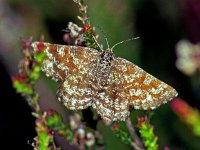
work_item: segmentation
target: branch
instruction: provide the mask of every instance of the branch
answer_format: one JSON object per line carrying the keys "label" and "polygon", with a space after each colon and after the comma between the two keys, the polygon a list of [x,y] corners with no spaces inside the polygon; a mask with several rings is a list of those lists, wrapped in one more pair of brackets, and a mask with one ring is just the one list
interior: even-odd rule
{"label": "branch", "polygon": [[134,142],[130,144],[132,145],[134,149],[139,150],[145,150],[143,145],[140,139],[136,133],[133,125],[131,122],[130,118],[129,117],[126,121],[126,124],[128,129],[131,136],[134,141]]}

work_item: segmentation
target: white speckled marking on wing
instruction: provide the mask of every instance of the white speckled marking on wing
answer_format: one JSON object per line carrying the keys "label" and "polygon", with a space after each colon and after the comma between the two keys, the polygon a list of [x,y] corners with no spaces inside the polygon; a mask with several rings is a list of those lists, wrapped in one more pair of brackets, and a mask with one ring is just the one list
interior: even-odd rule
{"label": "white speckled marking on wing", "polygon": [[129,101],[129,105],[133,105],[135,109],[143,109],[145,110],[150,109],[154,109],[162,104],[167,102],[173,99],[177,94],[176,90],[174,89],[170,86],[154,77],[146,72],[145,71],[134,64],[124,59],[120,58],[116,58],[115,61],[115,66],[116,70],[115,71],[118,76],[119,76],[119,80],[115,82],[119,85],[117,87],[121,88],[119,91],[122,97],[123,97]]}
{"label": "white speckled marking on wing", "polygon": [[92,105],[92,103],[94,92],[93,86],[91,86],[87,83],[91,80],[88,77],[80,74],[76,75],[68,75],[68,76],[61,86],[59,88],[57,92],[57,94],[58,100],[62,102],[68,109],[73,110],[79,110],[87,108],[87,107]]}
{"label": "white speckled marking on wing", "polygon": [[[43,61],[42,68],[42,69],[46,74],[48,76],[57,81],[64,81],[67,75],[70,74],[82,73],[86,73],[87,67],[93,62],[97,59],[97,55],[99,55],[97,50],[89,48],[74,46],[61,45],[57,44],[43,43],[46,47],[44,51],[45,53],[45,57]],[[36,54],[38,50],[37,45],[41,42],[33,42],[32,44],[33,49]]]}

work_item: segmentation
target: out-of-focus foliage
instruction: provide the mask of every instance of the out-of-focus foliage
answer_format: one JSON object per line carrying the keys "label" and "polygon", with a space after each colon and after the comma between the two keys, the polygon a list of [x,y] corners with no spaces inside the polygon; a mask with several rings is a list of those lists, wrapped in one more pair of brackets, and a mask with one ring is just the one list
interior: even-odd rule
{"label": "out-of-focus foliage", "polygon": [[181,99],[175,99],[171,104],[172,108],[175,112],[181,119],[184,122],[190,126],[193,132],[196,136],[200,136],[200,113],[197,109],[193,108],[190,106],[185,102]]}

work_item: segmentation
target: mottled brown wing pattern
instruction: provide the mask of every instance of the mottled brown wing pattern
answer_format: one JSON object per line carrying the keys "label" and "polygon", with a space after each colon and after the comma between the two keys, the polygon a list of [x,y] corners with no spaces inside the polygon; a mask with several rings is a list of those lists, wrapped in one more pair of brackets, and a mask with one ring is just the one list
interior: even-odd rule
{"label": "mottled brown wing pattern", "polygon": [[47,58],[44,59],[42,64],[43,68],[42,66],[42,71],[43,71],[47,74],[45,75],[56,81],[62,81],[65,77],[66,79],[66,76],[65,71],[64,71],[57,67],[55,63],[53,63],[53,60],[47,57]]}
{"label": "mottled brown wing pattern", "polygon": [[[42,68],[46,75],[57,81],[61,81],[62,83],[57,92],[58,100],[62,102],[68,109],[75,110],[84,109],[92,104],[92,97],[94,92],[93,87],[95,85],[92,80],[93,78],[93,69],[96,65],[95,61],[96,62],[99,54],[97,50],[89,48],[84,47],[72,46],[67,46],[55,44],[44,43],[45,47],[45,52],[46,56],[43,61]],[[37,45],[40,42],[35,42],[32,44],[34,51],[38,52]]]}
{"label": "mottled brown wing pattern", "polygon": [[[112,121],[121,120],[125,121],[129,114],[128,107],[128,100],[126,99],[122,99],[122,98],[118,92],[117,93],[116,87],[114,82],[110,82],[104,87],[106,88],[97,91],[94,97],[93,107],[96,108],[97,111],[104,120]],[[112,77],[112,76],[113,75],[109,76]]]}
{"label": "mottled brown wing pattern", "polygon": [[[50,54],[49,51],[50,47],[48,47],[52,44],[47,43],[43,43],[45,47],[44,49],[45,53],[45,57],[42,63],[42,71],[44,71],[46,75],[47,76],[56,81],[61,81],[66,77],[65,70],[64,72],[63,68],[58,68],[57,63],[53,61],[55,60],[53,54]],[[39,42],[33,42],[32,45],[34,52],[37,53],[39,51],[38,46],[38,45],[42,43]],[[55,47],[52,48],[55,49]]]}
{"label": "mottled brown wing pattern", "polygon": [[79,74],[68,75],[66,79],[60,87],[57,92],[57,94],[58,100],[62,102],[68,109],[73,110],[79,110],[87,108],[87,107],[92,105],[92,103],[94,92],[93,84],[90,84],[91,80],[91,77],[88,75],[87,74],[83,76],[83,74],[81,74],[77,73]]}
{"label": "mottled brown wing pattern", "polygon": [[119,65],[114,63],[110,64],[112,65],[111,72],[107,80],[107,83],[103,89],[97,91],[95,95],[95,102],[94,100],[95,107],[97,110],[97,111],[104,120],[113,121],[119,120],[124,121],[126,120],[129,115],[129,102],[127,96],[125,96],[121,93],[123,88],[123,86],[121,83],[121,78],[124,76],[119,71],[116,65]]}
{"label": "mottled brown wing pattern", "polygon": [[143,109],[145,110],[150,109],[154,109],[162,104],[167,102],[173,99],[177,94],[176,90],[174,89],[170,86],[154,77],[146,72],[145,71],[134,64],[124,59],[120,58],[116,58],[114,62],[114,67],[115,65],[113,72],[115,72],[115,74],[119,76],[119,80],[116,80],[116,83],[119,88],[118,90],[120,94],[124,99],[128,99],[129,105],[133,105],[135,109]]}
{"label": "mottled brown wing pattern", "polygon": [[[78,74],[76,73],[84,74],[89,70],[88,65],[90,64],[97,59],[98,52],[97,50],[85,47],[73,46],[69,46],[56,44],[44,43],[45,47],[45,53],[46,55],[44,61],[43,59],[42,69],[45,73],[46,75],[50,77],[56,81],[64,81],[68,74]],[[40,42],[33,42],[32,45],[34,51],[37,52],[38,50],[37,46]]]}

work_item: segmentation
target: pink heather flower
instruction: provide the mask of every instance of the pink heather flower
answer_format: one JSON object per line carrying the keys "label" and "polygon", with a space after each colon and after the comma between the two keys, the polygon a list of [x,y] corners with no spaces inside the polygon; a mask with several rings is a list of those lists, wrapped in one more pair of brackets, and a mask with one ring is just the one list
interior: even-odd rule
{"label": "pink heather flower", "polygon": [[143,123],[147,122],[148,119],[147,116],[143,116],[145,117],[138,118],[138,126],[141,127]]}
{"label": "pink heather flower", "polygon": [[164,150],[169,150],[171,149],[167,146],[165,146]]}
{"label": "pink heather flower", "polygon": [[13,82],[17,82],[18,81],[19,82],[24,81],[28,79],[28,76],[26,74],[22,73],[20,75],[16,76],[12,76],[12,80]]}
{"label": "pink heather flower", "polygon": [[20,42],[21,41],[23,45],[23,49],[25,50],[29,49],[32,43],[32,37],[28,39],[22,38],[20,38]]}
{"label": "pink heather flower", "polygon": [[63,37],[63,41],[67,43],[68,45],[72,44],[73,39],[71,35],[69,34],[71,33],[64,33]]}
{"label": "pink heather flower", "polygon": [[191,113],[192,115],[192,111],[193,111],[191,107],[185,102],[181,99],[179,98],[174,99],[171,103],[171,106],[173,110],[177,113],[179,113],[177,114],[185,118],[186,117],[188,117]]}
{"label": "pink heather flower", "polygon": [[112,126],[112,130],[118,130],[119,128],[118,124],[113,124]]}
{"label": "pink heather flower", "polygon": [[12,79],[13,82],[20,81],[21,79],[21,77],[19,76],[13,76]]}
{"label": "pink heather flower", "polygon": [[178,98],[172,102],[171,105],[172,108],[175,112],[182,120],[183,121],[188,125],[190,126],[193,131],[194,134],[198,136],[200,136],[200,114],[198,110],[194,108],[193,108],[190,106],[185,102],[182,99]]}
{"label": "pink heather flower", "polygon": [[82,30],[83,33],[87,32],[88,30],[92,29],[92,28],[90,24],[87,24],[87,26],[86,24]]}
{"label": "pink heather flower", "polygon": [[38,50],[38,54],[39,53],[43,52],[46,47],[45,47],[44,42],[44,38],[43,34],[40,38],[40,41],[37,46]]}
{"label": "pink heather flower", "polygon": [[39,52],[43,52],[45,48],[45,46],[43,42],[41,42],[37,45],[38,51]]}

